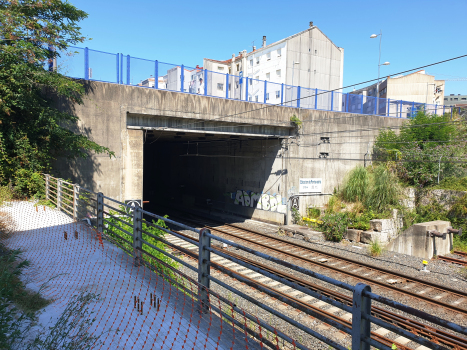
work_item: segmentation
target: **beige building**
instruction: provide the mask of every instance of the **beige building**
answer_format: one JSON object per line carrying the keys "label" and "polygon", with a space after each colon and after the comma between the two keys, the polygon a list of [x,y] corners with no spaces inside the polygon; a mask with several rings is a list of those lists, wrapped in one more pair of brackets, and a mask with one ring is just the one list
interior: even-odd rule
{"label": "beige building", "polygon": [[362,95],[360,98],[352,98],[349,104],[348,112],[361,112],[363,107],[363,113],[368,114],[373,114],[387,115],[397,117],[407,117],[415,110],[419,109],[425,106],[426,110],[431,113],[442,114],[443,112],[445,80],[435,80],[435,76],[427,74],[424,69],[410,74],[393,77],[389,77],[382,81],[379,86],[379,113],[377,113],[376,96],[377,83],[352,92],[351,94]]}

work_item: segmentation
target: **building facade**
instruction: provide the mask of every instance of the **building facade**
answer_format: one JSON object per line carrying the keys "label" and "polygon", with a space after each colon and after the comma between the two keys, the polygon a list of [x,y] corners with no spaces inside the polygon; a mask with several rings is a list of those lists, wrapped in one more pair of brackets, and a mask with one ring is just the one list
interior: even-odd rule
{"label": "building facade", "polygon": [[286,106],[288,101],[309,96],[315,95],[316,89],[325,90],[332,90],[342,88],[343,84],[343,71],[344,49],[337,46],[317,27],[310,23],[310,27],[301,32],[269,45],[266,44],[266,37],[263,37],[263,42],[260,48],[253,47],[253,51],[248,53],[245,49],[237,55],[233,54],[231,59],[221,61],[204,58],[203,68],[211,72],[208,84],[215,96],[246,100],[253,102],[262,102],[275,104],[283,102]]}
{"label": "building facade", "polygon": [[467,95],[465,95],[457,94],[459,95],[451,94],[449,96],[445,96],[444,99],[444,105],[452,107],[461,106],[463,106],[462,107],[467,105]]}
{"label": "building facade", "polygon": [[352,92],[351,94],[360,95],[358,98],[351,99],[348,104],[347,111],[360,113],[363,112],[369,114],[374,110],[374,114],[385,115],[397,117],[409,117],[416,110],[420,109],[422,106],[432,113],[440,114],[443,112],[445,80],[436,80],[434,76],[427,74],[424,69],[410,74],[393,77],[388,77],[380,82],[379,87],[379,97],[378,104],[376,99],[377,93],[377,85],[376,83]]}

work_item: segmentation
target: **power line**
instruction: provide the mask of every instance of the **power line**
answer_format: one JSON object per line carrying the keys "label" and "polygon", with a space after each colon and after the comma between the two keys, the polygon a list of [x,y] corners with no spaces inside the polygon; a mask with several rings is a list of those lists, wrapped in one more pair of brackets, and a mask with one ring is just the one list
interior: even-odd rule
{"label": "power line", "polygon": [[[377,78],[350,85],[347,86],[330,90],[309,96],[303,97],[298,98],[284,102],[282,103],[288,103],[297,101],[306,98],[314,97],[320,95],[327,93],[341,90],[359,85],[365,84],[379,80],[381,78]],[[387,76],[389,77],[406,73],[432,66],[466,57],[467,55],[462,55],[460,56],[433,63],[419,67],[400,72],[388,75]],[[221,117],[213,119],[213,120],[217,120],[235,116],[247,113],[261,110],[273,107],[281,106],[283,104],[277,103],[279,104],[274,104],[251,110],[228,115]],[[187,124],[181,126],[192,125],[199,123],[202,123],[202,121],[198,121],[200,122],[195,122]]]}

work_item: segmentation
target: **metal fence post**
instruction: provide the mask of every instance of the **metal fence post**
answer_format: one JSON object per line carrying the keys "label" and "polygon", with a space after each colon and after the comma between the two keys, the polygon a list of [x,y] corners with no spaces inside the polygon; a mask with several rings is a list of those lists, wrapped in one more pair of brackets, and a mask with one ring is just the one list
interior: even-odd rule
{"label": "metal fence post", "polygon": [[123,84],[123,54],[120,54],[120,80],[119,84]]}
{"label": "metal fence post", "polygon": [[318,109],[318,103],[317,105],[318,101],[318,90],[316,87],[315,92],[315,109]]}
{"label": "metal fence post", "polygon": [[402,118],[402,112],[403,102],[404,101],[400,100],[400,116],[398,117]]}
{"label": "metal fence post", "polygon": [[84,52],[84,71],[85,69],[84,76],[85,80],[89,80],[89,52],[88,47],[85,47]]}
{"label": "metal fence post", "polygon": [[158,89],[158,60],[155,60],[155,71],[154,75],[155,79],[154,88],[157,89]]}
{"label": "metal fence post", "polygon": [[414,115],[415,109],[415,102],[412,102],[412,108],[411,117],[415,116]]}
{"label": "metal fence post", "polygon": [[333,111],[333,105],[334,95],[332,90],[331,93],[331,109],[329,110]]}
{"label": "metal fence post", "polygon": [[103,192],[99,192],[97,195],[96,209],[97,217],[97,231],[102,233],[104,230],[104,221],[103,223],[104,217],[104,208],[103,204],[104,200]]}
{"label": "metal fence post", "polygon": [[386,101],[387,105],[387,116],[390,116],[390,101],[389,97]]}
{"label": "metal fence post", "polygon": [[61,179],[57,179],[57,209],[59,210],[61,209],[62,199],[62,181]]}
{"label": "metal fence post", "polygon": [[371,287],[363,283],[358,283],[355,287],[353,294],[352,317],[352,350],[370,350],[370,345],[364,340],[369,340],[371,336],[371,323],[369,319],[371,312],[371,298],[364,296],[364,292],[371,292]]}
{"label": "metal fence post", "polygon": [[130,85],[130,63],[131,59],[130,55],[127,55],[127,80],[126,78],[127,82],[127,85]]}
{"label": "metal fence post", "polygon": [[248,96],[249,83],[249,79],[247,76],[245,79],[245,101],[249,101]]}
{"label": "metal fence post", "polygon": [[79,190],[79,186],[75,184],[73,184],[73,220],[76,221],[77,221],[78,217],[78,206]]}
{"label": "metal fence post", "polygon": [[208,74],[206,68],[204,71],[204,95],[207,96],[207,86],[208,88],[207,80],[207,76]]}
{"label": "metal fence post", "polygon": [[210,251],[206,248],[210,248],[211,244],[211,238],[205,235],[210,233],[210,229],[201,229],[199,236],[199,247],[198,270],[198,277],[199,289],[198,294],[200,305],[199,304],[200,313],[206,313],[209,307],[209,295],[208,290],[210,287],[210,278],[209,280],[210,272]]}
{"label": "metal fence post", "polygon": [[364,97],[365,96],[361,95],[361,114],[365,114],[363,113],[364,107]]}
{"label": "metal fence post", "polygon": [[120,71],[119,66],[119,55],[121,54],[117,53],[116,56],[116,83],[118,84],[120,79],[119,74]]}
{"label": "metal fence post", "polygon": [[262,102],[266,103],[267,86],[267,81],[265,79],[264,84],[264,101]]}
{"label": "metal fence post", "polygon": [[300,108],[301,88],[299,85],[297,88],[297,108]]}
{"label": "metal fence post", "polygon": [[284,85],[282,82],[281,87],[281,106],[283,106],[283,99],[284,89]]}
{"label": "metal fence post", "polygon": [[435,115],[437,115],[437,102],[435,105]]}
{"label": "metal fence post", "polygon": [[229,75],[227,72],[226,77],[226,93],[225,98],[228,99],[229,97]]}
{"label": "metal fence post", "polygon": [[50,200],[50,176],[49,174],[45,174],[45,179],[46,179],[45,183],[46,187],[45,190],[46,188],[46,200]]}
{"label": "metal fence post", "polygon": [[[349,93],[347,93],[346,96],[346,107],[345,111],[348,112],[349,110],[349,99],[350,101]],[[376,107],[375,108],[376,110]]]}
{"label": "metal fence post", "polygon": [[133,236],[134,234],[133,242],[134,258],[134,262],[135,266],[140,266],[142,259],[142,238],[143,240],[142,233],[142,211],[140,207],[136,207],[133,211]]}
{"label": "metal fence post", "polygon": [[183,92],[184,92],[184,66],[182,63],[181,68],[181,76],[180,74],[181,86],[180,91]]}

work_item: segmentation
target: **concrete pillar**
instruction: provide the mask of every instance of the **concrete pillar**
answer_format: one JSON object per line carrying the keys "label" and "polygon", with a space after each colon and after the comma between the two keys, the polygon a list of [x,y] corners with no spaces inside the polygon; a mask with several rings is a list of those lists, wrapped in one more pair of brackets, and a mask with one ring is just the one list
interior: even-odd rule
{"label": "concrete pillar", "polygon": [[123,177],[122,181],[123,189],[123,200],[142,200],[143,192],[143,150],[144,138],[143,130],[135,130],[127,129],[127,137],[123,144]]}

